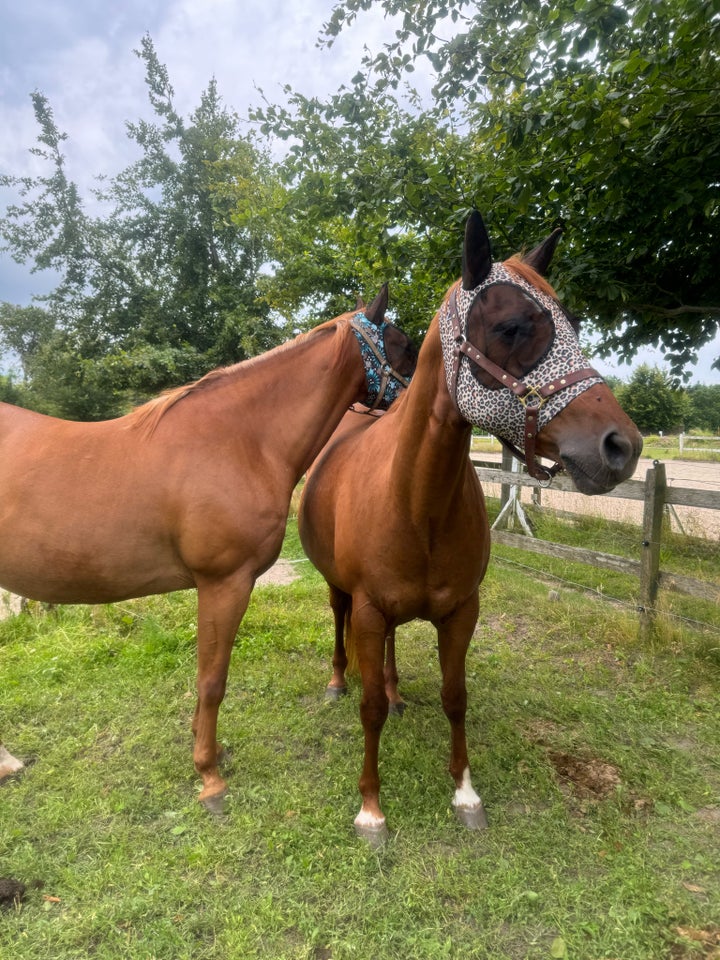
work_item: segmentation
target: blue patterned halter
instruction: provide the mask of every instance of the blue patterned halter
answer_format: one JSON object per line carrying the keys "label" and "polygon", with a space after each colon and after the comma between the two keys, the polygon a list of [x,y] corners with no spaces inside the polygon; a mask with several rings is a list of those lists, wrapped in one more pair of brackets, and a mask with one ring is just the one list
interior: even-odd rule
{"label": "blue patterned halter", "polygon": [[411,377],[406,377],[395,370],[387,357],[384,342],[385,331],[389,325],[384,321],[379,325],[370,322],[364,313],[358,311],[350,321],[350,325],[358,340],[364,365],[368,390],[367,402],[371,410],[386,410],[409,384]]}

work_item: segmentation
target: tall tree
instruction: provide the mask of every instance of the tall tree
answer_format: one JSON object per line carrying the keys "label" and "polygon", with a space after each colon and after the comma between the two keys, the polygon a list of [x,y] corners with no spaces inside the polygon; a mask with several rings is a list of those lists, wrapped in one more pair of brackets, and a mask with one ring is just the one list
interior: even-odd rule
{"label": "tall tree", "polygon": [[618,390],[618,398],[624,409],[633,420],[643,433],[676,432],[683,430],[692,413],[690,400],[685,390],[675,388],[669,375],[656,367],[642,365],[635,372],[627,384]]}
{"label": "tall tree", "polygon": [[400,106],[390,95],[368,87],[362,75],[325,102],[290,91],[288,106],[266,105],[253,113],[262,133],[273,134],[289,142],[287,154],[276,168],[285,188],[274,216],[273,276],[266,280],[268,298],[282,314],[304,313],[310,318],[336,315],[357,294],[368,295],[386,280],[390,282],[391,304],[398,321],[411,335],[422,337],[449,279],[459,271],[461,225],[457,221],[447,223],[446,195],[461,193],[464,175],[456,159],[457,136],[431,118]]}
{"label": "tall tree", "polygon": [[[276,344],[282,336],[257,288],[260,271],[266,260],[267,230],[260,217],[251,215],[272,188],[270,163],[249,138],[241,135],[238,117],[224,108],[213,80],[187,121],[175,110],[173,88],[148,36],[137,53],[144,64],[146,84],[155,120],[127,124],[128,134],[141,150],[141,159],[92,192],[97,213],[89,214],[76,186],[69,180],[61,147],[66,136],[57,129],[48,101],[39,93],[32,96],[40,131],[38,152],[50,167],[50,174],[33,179],[3,176],[0,182],[18,189],[23,202],[9,207],[0,221],[0,236],[17,261],[31,263],[34,270],[54,269],[60,281],[50,295],[37,301],[45,315],[34,314],[39,336],[28,336],[30,314],[6,304],[0,311],[0,340],[19,352],[33,405],[48,412],[89,420],[109,416],[163,388],[201,375],[212,367],[251,356]],[[238,210],[245,212],[244,225],[237,225]]]}
{"label": "tall tree", "polygon": [[720,434],[720,384],[711,385],[699,384],[692,384],[687,391],[691,404],[691,411],[688,426],[692,428],[697,428],[715,434]]}

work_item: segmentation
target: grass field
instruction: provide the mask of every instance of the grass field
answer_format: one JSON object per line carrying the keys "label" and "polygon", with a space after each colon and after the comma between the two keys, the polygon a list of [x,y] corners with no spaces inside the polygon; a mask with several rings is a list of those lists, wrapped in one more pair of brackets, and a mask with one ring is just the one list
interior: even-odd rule
{"label": "grass field", "polygon": [[[301,960],[480,958],[484,960],[677,960],[718,956],[720,942],[720,621],[711,609],[703,629],[670,616],[650,646],[639,645],[630,584],[612,583],[628,603],[606,604],[542,579],[498,556],[481,590],[481,621],[468,659],[469,741],[473,774],[490,816],[489,831],[467,833],[451,814],[447,725],[439,703],[439,672],[432,629],[417,621],[399,630],[401,689],[410,706],[401,719],[389,718],[381,745],[382,796],[392,839],[376,853],[353,836],[362,748],[357,681],[342,703],[323,702],[333,640],[323,580],[304,562],[295,584],[257,588],[238,637],[220,723],[231,793],[225,817],[211,819],[195,801],[200,786],[192,768],[189,726],[194,703],[194,594],[179,594],[105,607],[38,610],[0,623],[0,734],[14,754],[34,761],[23,776],[0,787],[0,876],[22,880],[28,890],[20,906],[0,910],[1,960],[145,960]],[[711,558],[682,556],[683,546],[671,545],[665,562],[718,575]],[[606,524],[568,533],[601,550],[607,536],[624,537]],[[299,560],[301,549],[291,521],[283,555]]]}

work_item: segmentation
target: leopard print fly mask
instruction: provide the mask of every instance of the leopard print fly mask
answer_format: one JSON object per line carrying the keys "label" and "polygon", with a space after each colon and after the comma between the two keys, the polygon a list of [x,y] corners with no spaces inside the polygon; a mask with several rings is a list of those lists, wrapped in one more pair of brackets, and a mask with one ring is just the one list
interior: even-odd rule
{"label": "leopard print fly mask", "polygon": [[[546,470],[534,462],[534,436],[576,397],[595,384],[603,382],[599,374],[589,366],[580,348],[578,338],[560,304],[501,263],[494,263],[487,278],[473,290],[464,290],[460,282],[442,306],[439,317],[441,341],[448,388],[461,415],[470,423],[496,436],[520,459],[526,459],[532,476],[537,468],[542,479],[547,479],[560,469]],[[519,289],[552,317],[554,329],[549,347],[536,364],[519,379],[492,364],[467,341],[467,319],[475,297],[494,284],[509,284]],[[496,389],[485,387],[473,374],[473,356],[502,384]],[[533,420],[532,457],[527,442],[530,415]]]}

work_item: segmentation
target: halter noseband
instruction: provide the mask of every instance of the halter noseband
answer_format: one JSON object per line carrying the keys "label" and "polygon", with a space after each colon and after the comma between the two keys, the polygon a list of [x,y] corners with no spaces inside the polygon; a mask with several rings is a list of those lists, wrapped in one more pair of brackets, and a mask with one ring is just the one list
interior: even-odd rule
{"label": "halter noseband", "polygon": [[518,450],[516,446],[500,437],[501,442],[514,456],[526,464],[529,474],[542,485],[548,486],[556,474],[563,469],[562,464],[556,462],[552,467],[546,468],[537,461],[535,452],[537,435],[539,431],[539,413],[546,401],[574,384],[590,379],[601,379],[599,374],[592,368],[586,367],[569,372],[540,386],[530,385],[522,379],[513,376],[482,353],[468,340],[462,327],[457,301],[457,286],[451,293],[449,301],[449,318],[451,325],[453,341],[452,367],[450,389],[451,397],[457,408],[457,385],[461,359],[464,355],[492,376],[501,386],[509,389],[523,406],[525,411],[524,436],[524,453]]}
{"label": "halter noseband", "polygon": [[[387,409],[400,393],[400,389],[409,387],[410,379],[396,371],[385,354],[383,332],[387,325],[384,321],[379,325],[372,325],[361,311],[348,321],[359,342],[365,368],[368,387],[368,400],[372,401],[368,413],[380,408]],[[371,335],[377,331],[377,339]]]}

